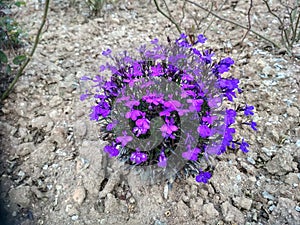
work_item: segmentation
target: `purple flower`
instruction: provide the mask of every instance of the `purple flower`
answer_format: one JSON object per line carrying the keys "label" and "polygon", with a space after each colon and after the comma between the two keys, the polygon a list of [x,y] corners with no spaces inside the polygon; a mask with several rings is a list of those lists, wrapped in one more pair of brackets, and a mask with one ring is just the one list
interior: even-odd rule
{"label": "purple flower", "polygon": [[181,105],[181,103],[179,101],[175,100],[167,100],[169,101],[165,101],[163,104],[165,108],[166,107],[169,111],[173,111],[178,109]]}
{"label": "purple flower", "polygon": [[233,102],[233,97],[236,98],[236,95],[234,91],[232,90],[227,90],[225,93],[225,95],[229,101]]}
{"label": "purple flower", "polygon": [[189,110],[194,111],[192,110],[197,110],[195,111],[199,112],[201,111],[201,107],[204,101],[201,99],[188,99],[187,102],[191,104],[189,108]]}
{"label": "purple flower", "polygon": [[80,96],[80,100],[83,101],[88,98],[91,94],[89,94],[86,90],[86,93],[85,94],[81,94]]}
{"label": "purple flower", "polygon": [[[125,51],[113,56],[109,48],[101,53],[114,63],[107,63],[99,67],[102,76],[98,75],[94,78],[83,77],[82,80],[93,83],[90,90],[86,90],[80,97],[81,101],[91,97],[95,100],[90,115],[91,120],[103,119],[109,123],[100,124],[101,130],[109,134],[115,133],[116,137],[103,149],[110,157],[129,158],[130,165],[151,165],[156,162],[158,167],[164,168],[173,164],[169,161],[176,152],[180,152],[183,158],[196,166],[202,158],[208,160],[210,155],[219,155],[225,152],[227,148],[240,148],[244,153],[248,152],[249,144],[243,139],[238,141],[234,139],[235,128],[231,127],[236,122],[237,110],[246,116],[252,116],[254,112],[254,106],[242,106],[235,110],[221,107],[224,99],[226,104],[234,101],[238,93],[243,92],[238,86],[240,81],[229,76],[223,76],[224,73],[228,72],[234,63],[233,59],[229,57],[223,59],[218,62],[213,62],[214,54],[211,49],[197,50],[194,45],[206,43],[207,38],[202,34],[196,36],[194,43],[190,44],[187,34],[182,34],[173,44],[168,37],[168,45],[160,45],[158,39],[154,39],[149,46],[143,45],[137,50],[138,58]],[[141,152],[138,147],[145,149],[155,144],[150,141],[144,146],[132,147],[134,140],[147,138],[150,134],[155,135],[150,128],[150,120],[154,118],[159,114],[165,121],[159,128],[162,133],[162,145],[164,149],[153,147],[149,153],[145,151]],[[129,108],[124,113],[128,123],[121,124],[111,113],[114,103],[119,103]],[[196,182],[207,183],[212,176],[211,172],[204,172],[201,168],[197,168]],[[181,92],[168,87],[164,90],[160,86],[159,79],[175,83],[180,87]],[[257,123],[247,118],[243,124],[256,131]],[[194,170],[189,167],[185,167],[187,174],[194,174]],[[108,81],[103,72],[108,72],[112,75]],[[122,157],[118,157],[120,153],[118,147],[122,147]],[[185,149],[175,152],[176,147]],[[134,91],[144,95],[137,96]],[[125,130],[119,135],[118,130]],[[198,131],[196,137],[191,136]],[[165,95],[165,91],[169,92],[169,95]],[[224,114],[224,121],[220,120]],[[166,149],[170,149],[170,152],[166,153]],[[126,131],[131,133],[127,135]],[[118,125],[118,129],[114,128]]]}
{"label": "purple flower", "polygon": [[131,136],[127,136],[126,132],[124,130],[123,135],[125,136],[120,136],[116,138],[116,142],[121,143],[122,147],[126,146],[128,142],[132,141],[133,139],[133,137]]}
{"label": "purple flower", "polygon": [[180,47],[184,48],[188,48],[191,47],[191,46],[186,39],[187,39],[187,34],[186,36],[183,32],[177,40],[176,39],[176,44]]}
{"label": "purple flower", "polygon": [[230,126],[231,124],[235,123],[236,111],[232,109],[228,109],[227,111],[226,109],[225,121],[224,121],[226,126]]}
{"label": "purple flower", "polygon": [[113,129],[118,123],[118,121],[116,120],[110,123],[106,126],[106,130],[109,131],[113,130]]}
{"label": "purple flower", "polygon": [[250,122],[252,123],[246,122],[241,123],[247,125],[248,125],[255,131],[257,131],[257,126],[256,128],[257,124],[257,123],[253,121]]}
{"label": "purple flower", "polygon": [[127,101],[125,104],[125,106],[129,107],[130,109],[134,107],[132,106],[139,106],[140,104],[141,103],[137,100],[133,100],[131,101]]}
{"label": "purple flower", "polygon": [[167,165],[167,158],[164,153],[164,151],[161,151],[161,152],[158,159],[158,166],[161,167],[166,167]]}
{"label": "purple flower", "polygon": [[197,36],[197,42],[195,43],[202,43],[200,44],[206,43],[204,42],[208,39],[202,34],[201,34]]}
{"label": "purple flower", "polygon": [[250,125],[253,130],[256,131],[257,131],[257,127],[256,129],[257,123],[253,121],[252,121]]}
{"label": "purple flower", "polygon": [[149,120],[145,118],[141,118],[141,119],[136,120],[136,127],[133,128],[133,132],[135,133],[137,137],[141,135],[142,134],[146,134],[150,127],[150,122]]}
{"label": "purple flower", "polygon": [[105,71],[106,67],[105,65],[101,65],[99,68],[99,72],[101,72]]}
{"label": "purple flower", "polygon": [[96,106],[92,106],[92,113],[90,115],[90,119],[92,120],[94,120],[98,121],[100,115],[101,116],[104,118],[106,118],[110,113],[110,107],[108,103],[104,101],[101,102],[97,105]]}
{"label": "purple flower", "polygon": [[126,84],[127,82],[129,86],[132,87],[135,85],[133,84],[139,80],[135,78],[134,78],[132,74],[130,74],[127,76],[129,77],[123,80]]}
{"label": "purple flower", "polygon": [[181,78],[183,80],[189,81],[193,81],[194,79],[195,78],[191,75],[186,73],[184,73]]}
{"label": "purple flower", "polygon": [[142,163],[143,162],[147,161],[148,157],[147,154],[144,153],[139,151],[138,149],[137,151],[132,153],[130,159],[133,163],[138,164]]}
{"label": "purple flower", "polygon": [[247,104],[244,110],[244,115],[249,116],[250,115],[254,115],[254,113],[252,111],[254,110],[254,106],[247,106]]}
{"label": "purple flower", "polygon": [[106,91],[109,95],[114,96],[118,96],[118,93],[119,89],[116,83],[112,81],[108,81],[102,86],[105,92]]}
{"label": "purple flower", "polygon": [[164,133],[169,135],[173,133],[173,132],[178,130],[178,127],[174,125],[174,121],[172,117],[170,120],[167,118],[166,117],[165,122],[166,122],[160,129],[163,134],[164,134]]}
{"label": "purple flower", "polygon": [[146,118],[140,118],[142,119],[138,119],[136,122],[136,125],[139,127],[146,129],[149,129],[150,127],[150,121]]}
{"label": "purple flower", "polygon": [[158,39],[156,38],[152,40],[151,39],[151,44],[156,45],[158,44]]}
{"label": "purple flower", "polygon": [[190,147],[190,145],[188,145],[188,151],[182,153],[182,157],[188,160],[190,160],[194,161],[198,160],[198,154],[202,151],[198,148],[195,148],[191,150]]}
{"label": "purple flower", "polygon": [[231,136],[235,133],[235,129],[233,128],[228,128],[230,127],[226,128],[224,135],[224,137],[222,143],[222,144],[224,147],[229,146],[230,146],[230,142],[233,140],[233,136]]}
{"label": "purple flower", "polygon": [[233,90],[238,88],[239,80],[237,79],[226,79],[221,78],[220,80],[219,78],[219,84],[222,89]]}
{"label": "purple flower", "polygon": [[244,153],[248,153],[246,152],[250,151],[246,148],[249,147],[249,144],[243,140],[245,139],[243,138],[241,143],[240,144],[240,148]]}
{"label": "purple flower", "polygon": [[160,105],[158,104],[163,103],[163,100],[162,95],[157,95],[159,94],[151,93],[153,94],[148,94],[148,95],[143,97],[142,99],[148,103],[156,105]]}
{"label": "purple flower", "polygon": [[202,138],[205,138],[211,135],[211,129],[206,125],[200,125],[197,129],[197,130],[199,134]]}
{"label": "purple flower", "polygon": [[113,145],[106,145],[104,148],[104,152],[105,152],[109,154],[109,157],[113,157],[118,156],[119,152],[119,150]]}
{"label": "purple flower", "polygon": [[152,66],[151,68],[152,72],[152,76],[160,76],[164,74],[163,69],[160,63],[159,62],[156,66]]}
{"label": "purple flower", "polygon": [[204,122],[208,122],[207,123],[212,125],[213,123],[217,118],[217,116],[204,116],[206,117],[202,117],[202,121]]}
{"label": "purple flower", "polygon": [[210,64],[212,62],[212,58],[214,55],[211,50],[205,50],[204,53],[203,57],[202,55],[202,59],[206,64]]}
{"label": "purple flower", "polygon": [[143,116],[144,115],[143,112],[142,112],[139,110],[133,110],[131,111],[126,113],[125,117],[128,119],[130,118],[134,121],[136,121],[139,116]]}
{"label": "purple flower", "polygon": [[213,69],[213,73],[218,76],[220,75],[218,74],[222,74],[229,71],[231,66],[234,64],[234,59],[233,61],[230,57],[226,57],[228,58],[222,59],[218,64],[217,63]]}
{"label": "purple flower", "polygon": [[111,53],[112,52],[111,49],[108,49],[102,52],[103,57],[104,56],[109,56]]}
{"label": "purple flower", "polygon": [[210,172],[208,172],[200,171],[198,175],[197,175],[195,179],[196,179],[196,181],[200,183],[201,182],[206,184],[207,182],[208,184],[208,181],[212,176]]}
{"label": "purple flower", "polygon": [[165,109],[158,114],[161,116],[170,116],[170,113],[174,110],[172,109],[166,108],[168,109]]}

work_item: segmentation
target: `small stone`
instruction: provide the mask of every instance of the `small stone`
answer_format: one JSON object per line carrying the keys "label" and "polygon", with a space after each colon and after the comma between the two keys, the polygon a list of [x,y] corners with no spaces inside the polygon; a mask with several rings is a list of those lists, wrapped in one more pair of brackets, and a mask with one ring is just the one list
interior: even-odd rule
{"label": "small stone", "polygon": [[77,187],[74,192],[73,195],[73,199],[77,204],[81,205],[85,199],[86,197],[86,189],[85,191],[84,187],[80,187],[82,186],[78,187]]}
{"label": "small stone", "polygon": [[263,190],[262,195],[265,199],[274,200],[275,200],[275,197],[266,191],[264,191]]}
{"label": "small stone", "polygon": [[266,168],[268,172],[272,174],[283,175],[288,172],[294,171],[293,170],[295,162],[293,162],[293,157],[291,154],[284,152],[278,152],[276,156],[270,161],[266,164]]}
{"label": "small stone", "polygon": [[79,120],[75,122],[74,127],[74,132],[75,136],[78,136],[80,138],[84,137],[86,135],[87,131],[87,127],[85,123],[85,122]]}
{"label": "small stone", "polygon": [[74,215],[70,218],[74,221],[78,220],[78,215]]}
{"label": "small stone", "polygon": [[47,116],[38,116],[40,117],[35,117],[37,118],[32,119],[31,123],[32,127],[36,127],[40,129],[46,127],[50,121],[51,121],[53,125],[53,123],[49,117]]}
{"label": "small stone", "polygon": [[233,198],[233,200],[235,204],[236,205],[241,208],[243,209],[250,210],[250,209],[252,205],[252,200],[248,198],[244,197],[235,197],[237,198]]}
{"label": "small stone", "polygon": [[295,107],[288,107],[287,110],[288,115],[298,118],[299,116],[299,110]]}
{"label": "small stone", "polygon": [[62,103],[63,101],[63,99],[62,98],[58,96],[54,96],[49,102],[49,106],[52,108],[56,107]]}
{"label": "small stone", "polygon": [[79,213],[75,206],[70,204],[68,204],[65,209],[66,212],[68,216],[78,215],[77,214]]}
{"label": "small stone", "polygon": [[247,161],[253,165],[255,165],[256,164],[254,159],[251,157],[247,157]]}
{"label": "small stone", "polygon": [[266,66],[262,69],[262,73],[266,75],[274,75],[274,69],[270,66]]}
{"label": "small stone", "polygon": [[295,209],[297,212],[300,212],[300,207],[298,206],[296,206]]}
{"label": "small stone", "polygon": [[130,198],[129,199],[129,203],[131,204],[135,204],[136,200],[132,197]]}
{"label": "small stone", "polygon": [[16,188],[14,188],[9,191],[9,196],[12,202],[19,205],[24,208],[25,208],[29,207],[30,203],[31,194],[30,187],[28,186],[19,186]]}
{"label": "small stone", "polygon": [[204,204],[203,207],[203,214],[206,218],[208,220],[218,217],[219,213],[215,208],[213,204],[214,203],[207,203],[209,204]]}
{"label": "small stone", "polygon": [[31,153],[35,150],[35,146],[33,142],[27,142],[29,143],[24,143],[19,145],[17,150],[16,153],[19,156],[25,156]]}
{"label": "small stone", "polygon": [[164,192],[163,193],[164,199],[167,199],[168,197],[168,193],[169,187],[167,183],[164,187]]}
{"label": "small stone", "polygon": [[299,178],[297,174],[298,173],[288,173],[290,174],[286,175],[285,183],[289,184],[290,185],[294,185],[299,183]]}
{"label": "small stone", "polygon": [[165,223],[158,220],[155,220],[155,221],[154,225],[167,225]]}
{"label": "small stone", "polygon": [[238,223],[239,224],[244,224],[245,218],[244,220],[244,215],[236,208],[233,206],[227,201],[221,205],[221,207],[222,213],[226,222]]}
{"label": "small stone", "polygon": [[270,209],[268,210],[272,212],[276,207],[275,205],[271,205],[268,209]]}

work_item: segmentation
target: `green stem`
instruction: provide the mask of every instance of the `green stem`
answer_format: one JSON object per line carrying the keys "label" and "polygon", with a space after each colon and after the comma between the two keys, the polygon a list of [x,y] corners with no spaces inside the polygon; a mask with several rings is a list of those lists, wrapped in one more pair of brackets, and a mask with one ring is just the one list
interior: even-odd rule
{"label": "green stem", "polygon": [[49,4],[50,0],[46,0],[45,2],[45,6],[44,11],[42,22],[40,26],[32,49],[30,53],[23,64],[18,71],[17,75],[16,76],[5,92],[3,93],[1,97],[1,101],[2,101],[7,98],[10,92],[11,92],[15,85],[18,80],[22,74],[24,70],[32,58],[39,42],[40,36],[41,34],[46,21],[49,7]]}

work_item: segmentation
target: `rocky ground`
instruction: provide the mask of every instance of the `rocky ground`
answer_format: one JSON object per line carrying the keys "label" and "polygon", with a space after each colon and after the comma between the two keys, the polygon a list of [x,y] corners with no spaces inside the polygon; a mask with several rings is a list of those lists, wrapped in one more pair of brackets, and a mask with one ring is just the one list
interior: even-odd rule
{"label": "rocky ground", "polygon": [[[247,136],[251,145],[251,151],[247,154],[231,152],[215,159],[216,169],[209,184],[197,184],[193,178],[175,181],[170,189],[164,184],[145,185],[134,172],[125,170],[119,162],[109,160],[102,150],[105,142],[98,139],[98,128],[88,117],[89,106],[87,102],[80,102],[79,97],[83,87],[78,80],[84,75],[95,75],[103,61],[101,52],[108,47],[116,51],[136,48],[142,43],[157,37],[164,42],[167,35],[174,39],[178,34],[174,26],[156,10],[153,1],[117,1],[104,7],[102,15],[90,18],[88,9],[77,2],[70,7],[68,0],[52,1],[46,27],[36,53],[14,91],[4,103],[1,109],[0,125],[1,143],[1,162],[0,166],[1,180],[1,224],[44,224],[48,225],[71,224],[108,224],[152,225],[241,224],[286,224],[297,225],[300,220],[300,94],[300,73],[299,60],[290,58],[281,51],[270,48],[269,44],[258,39],[254,36],[248,35],[242,45],[238,44],[246,31],[233,25],[217,19],[198,9],[195,15],[203,19],[200,32],[204,32],[208,39],[207,43],[216,53],[217,57],[230,56],[237,62],[231,73],[241,81],[241,87],[245,91],[240,97],[240,103],[246,102],[255,106],[255,120],[258,125],[258,132],[254,133],[249,130],[241,130]],[[29,40],[36,33],[43,10],[43,6],[39,1],[27,0],[26,7],[15,9],[16,17],[29,31]],[[279,36],[278,24],[268,16],[262,3],[255,3],[253,10],[253,21],[255,28],[275,39]],[[228,1],[219,12],[224,17],[247,24],[246,14],[248,5],[242,1],[233,9]],[[181,15],[181,1],[172,1],[170,9],[176,17]],[[185,15],[181,25],[186,28],[190,28],[192,21],[189,15]],[[217,3],[212,7],[221,7]],[[190,7],[190,13],[196,8]]]}

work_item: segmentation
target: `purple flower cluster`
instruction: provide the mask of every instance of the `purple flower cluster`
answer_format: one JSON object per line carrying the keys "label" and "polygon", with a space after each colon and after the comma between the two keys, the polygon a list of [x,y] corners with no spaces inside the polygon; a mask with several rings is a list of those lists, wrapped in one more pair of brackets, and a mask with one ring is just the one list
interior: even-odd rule
{"label": "purple flower cluster", "polygon": [[[113,57],[111,49],[104,50],[102,54],[112,60],[113,64],[107,63],[100,66],[100,73],[110,72],[111,76],[107,81],[102,75],[94,78],[82,77],[84,81],[92,81],[94,84],[91,90],[86,90],[79,99],[84,100],[92,96],[95,102],[91,109],[90,119],[102,122],[104,133],[110,134],[109,143],[103,150],[111,157],[117,157],[130,165],[145,166],[156,164],[159,168],[167,168],[176,148],[182,137],[184,140],[185,150],[179,154],[186,163],[184,169],[194,175],[197,182],[207,183],[213,173],[208,167],[205,172],[201,166],[201,161],[211,155],[219,155],[225,152],[227,148],[238,149],[247,153],[249,145],[242,137],[240,141],[234,139],[236,118],[238,115],[245,116],[247,120],[241,123],[257,131],[255,122],[250,119],[254,114],[254,107],[247,105],[236,109],[228,108],[220,111],[220,106],[223,101],[233,102],[238,93],[242,92],[238,85],[240,81],[232,77],[226,78],[221,75],[229,71],[234,62],[230,57],[222,59],[218,62],[213,62],[214,53],[209,49],[200,50],[196,45],[205,43],[206,37],[199,35],[194,43],[189,43],[187,36],[183,34],[174,42],[169,41],[168,45],[160,45],[158,39],[151,40],[152,48],[148,48],[143,45],[138,49],[139,57],[132,57],[125,52]],[[137,139],[146,139],[152,135],[152,121],[159,116],[163,122],[158,129],[163,140],[161,144],[156,145],[153,149],[145,150],[144,146],[132,147],[131,143]],[[170,83],[175,82],[180,88],[180,102],[172,93],[165,94],[165,88],[158,91],[152,91],[151,87],[157,85],[158,79],[163,79]],[[192,113],[199,119],[194,121],[197,125],[196,130],[197,137],[193,136],[181,126],[181,117]],[[112,120],[112,113],[116,103],[124,105],[125,110],[124,117],[129,123],[120,125],[120,121]],[[137,91],[140,89],[144,93],[141,99],[133,95],[126,94],[126,88]],[[125,125],[129,129],[123,129],[119,132],[113,132]],[[199,167],[196,172],[192,168],[191,163]]]}

